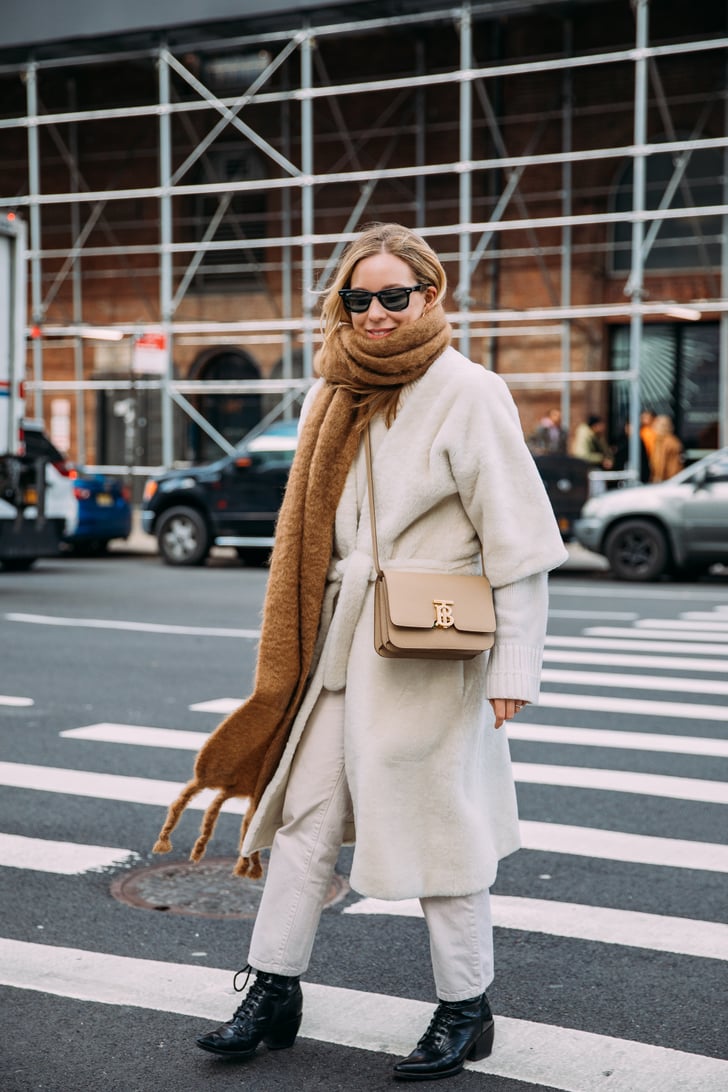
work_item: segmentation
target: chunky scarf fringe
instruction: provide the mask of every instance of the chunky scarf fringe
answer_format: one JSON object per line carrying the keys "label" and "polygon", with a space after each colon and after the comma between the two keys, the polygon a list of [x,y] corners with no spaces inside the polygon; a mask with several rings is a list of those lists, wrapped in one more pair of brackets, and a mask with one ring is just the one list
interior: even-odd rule
{"label": "chunky scarf fringe", "polygon": [[[241,826],[240,851],[254,812],[279,763],[308,685],[333,543],[334,517],[350,466],[354,460],[362,426],[383,407],[382,394],[395,398],[402,387],[420,377],[447,347],[452,332],[439,305],[417,321],[399,328],[380,342],[369,341],[349,327],[342,326],[323,352],[320,367],[325,383],[314,402],[303,427],[276,528],[276,537],[269,573],[253,694],[237,709],[223,720],[203,745],[195,761],[194,776],[172,804],[152,851],[164,854],[172,849],[171,835],[187,805],[204,789],[216,790],[216,796],[204,812],[198,837],[189,857],[195,862],[202,859],[224,803],[234,797],[248,797],[249,805]],[[258,852],[238,859],[236,874],[258,879],[262,873]]]}

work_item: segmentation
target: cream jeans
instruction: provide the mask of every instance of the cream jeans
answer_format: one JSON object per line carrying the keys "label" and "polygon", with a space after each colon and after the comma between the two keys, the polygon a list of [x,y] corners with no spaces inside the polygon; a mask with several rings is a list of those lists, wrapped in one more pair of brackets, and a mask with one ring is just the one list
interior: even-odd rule
{"label": "cream jeans", "polygon": [[[341,845],[346,822],[353,810],[345,775],[343,733],[344,693],[323,691],[308,721],[293,762],[285,798],[282,825],[276,835],[271,850],[265,886],[251,940],[249,964],[258,970],[290,976],[302,975],[307,969],[324,901],[330,885]],[[429,932],[431,958],[438,1000],[460,1001],[483,994],[493,979],[493,946],[489,891],[454,897],[428,897],[419,899]]]}

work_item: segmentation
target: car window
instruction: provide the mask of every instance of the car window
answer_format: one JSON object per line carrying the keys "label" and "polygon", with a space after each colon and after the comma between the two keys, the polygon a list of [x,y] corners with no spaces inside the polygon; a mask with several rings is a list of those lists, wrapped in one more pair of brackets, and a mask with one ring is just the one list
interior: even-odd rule
{"label": "car window", "polygon": [[46,458],[53,462],[64,462],[64,457],[51,442],[45,434],[38,430],[27,427],[24,431],[24,439],[26,451],[26,455],[32,458]]}
{"label": "car window", "polygon": [[284,469],[289,469],[292,463],[295,452],[294,448],[288,448],[282,447],[273,450],[253,451],[250,454],[255,468],[261,470]]}
{"label": "car window", "polygon": [[706,470],[706,480],[711,481],[728,481],[728,452],[721,455],[709,464]]}

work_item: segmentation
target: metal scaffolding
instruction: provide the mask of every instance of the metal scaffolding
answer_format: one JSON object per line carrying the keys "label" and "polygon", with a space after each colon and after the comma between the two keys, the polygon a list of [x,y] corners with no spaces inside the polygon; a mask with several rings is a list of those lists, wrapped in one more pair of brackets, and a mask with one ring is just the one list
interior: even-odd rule
{"label": "metal scaffolding", "polygon": [[[418,13],[361,19],[315,25],[304,22],[221,39],[153,43],[148,48],[28,59],[0,66],[0,81],[22,80],[25,107],[0,118],[0,140],[26,133],[27,188],[0,196],[0,207],[29,219],[32,320],[32,381],[36,415],[43,415],[45,397],[61,391],[75,395],[76,458],[86,462],[86,393],[103,390],[160,392],[163,465],[175,459],[175,406],[227,451],[232,446],[190,400],[202,392],[275,394],[281,401],[263,422],[284,411],[309,383],[319,338],[316,304],[343,246],[365,219],[403,218],[433,243],[450,272],[453,328],[461,351],[495,368],[504,344],[524,346],[536,366],[499,368],[516,391],[556,391],[568,425],[575,390],[616,380],[630,383],[631,468],[639,466],[640,358],[645,318],[710,319],[719,321],[719,444],[728,444],[728,101],[724,68],[728,36],[716,32],[697,38],[686,32],[677,40],[650,42],[650,0],[612,0],[615,11],[634,10],[632,42],[575,51],[572,15],[561,16],[561,5],[507,0]],[[130,123],[156,126],[156,182],[140,168],[140,184],[96,185],[83,174],[82,131]],[[100,66],[133,65],[147,73],[156,68],[156,94],[144,103],[54,109],[40,99],[41,82]],[[174,361],[178,350],[225,344],[262,347],[281,354],[280,378],[208,381],[178,378]],[[131,352],[142,331],[162,334],[167,363],[159,377],[88,378],[86,338],[120,337]],[[477,52],[496,35],[495,21],[528,9],[553,16],[561,40],[554,55],[477,60]],[[326,61],[381,33],[416,38],[412,71],[373,78],[371,70],[345,80],[329,78]],[[670,298],[646,294],[646,264],[662,227],[674,222],[692,229],[685,242],[708,255],[708,246],[719,245],[720,261],[678,278],[662,277],[657,286],[671,285]],[[632,114],[630,140],[599,141],[575,98],[575,81],[625,73],[633,71],[631,99],[612,104],[614,117]],[[189,303],[207,262],[234,249],[257,293],[203,314],[205,298]],[[101,322],[98,305],[88,306],[92,271],[100,283],[122,267],[130,285],[136,277],[157,290],[143,290],[147,312]],[[629,264],[592,303],[576,296],[575,270],[587,255],[606,265],[617,224],[630,228]],[[257,56],[258,68],[241,93],[217,93],[198,60],[215,56]],[[629,323],[629,364],[617,371],[605,367],[604,353],[575,353],[576,331],[589,343],[606,322]],[[262,233],[218,237],[234,200],[262,192],[275,204]],[[631,208],[609,208],[609,196],[580,184],[578,172],[612,163],[612,173],[631,163]],[[723,156],[723,188],[719,200],[703,204],[689,189],[690,158],[712,149]],[[214,148],[231,134],[264,166],[250,177],[220,178],[210,166]],[[713,95],[665,86],[662,68],[692,60],[722,72]],[[538,274],[544,302],[515,307],[504,304],[498,290],[508,270],[529,267]],[[526,78],[556,97],[510,115],[501,104],[512,81],[521,91]],[[667,154],[673,166],[656,204],[647,197],[647,165]],[[453,48],[441,48],[436,69],[427,70],[423,41],[432,28],[447,28]],[[114,227],[110,210],[145,210],[132,240],[124,241]],[[433,126],[427,110],[435,95],[452,104],[457,135],[448,143],[447,118]],[[208,222],[185,226],[181,203],[212,201]],[[50,147],[71,181],[65,190],[44,162]],[[66,376],[49,379],[46,358],[66,351]],[[718,135],[705,133],[712,103],[721,114]],[[147,473],[155,467],[132,461],[109,469]],[[721,224],[717,239],[705,239],[703,227],[713,217]],[[547,339],[557,346],[546,367],[539,348]],[[660,139],[648,129],[651,115],[660,119]],[[559,147],[545,138],[558,124]],[[548,182],[525,186],[532,176]]]}

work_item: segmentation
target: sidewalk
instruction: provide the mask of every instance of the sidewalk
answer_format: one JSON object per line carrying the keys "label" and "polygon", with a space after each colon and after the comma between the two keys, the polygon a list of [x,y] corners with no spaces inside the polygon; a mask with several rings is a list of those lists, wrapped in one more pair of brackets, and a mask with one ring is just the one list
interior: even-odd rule
{"label": "sidewalk", "polygon": [[[109,549],[111,553],[127,553],[154,555],[158,553],[156,540],[153,536],[146,533],[142,530],[140,512],[136,507],[133,514],[132,532],[127,540],[112,540]],[[591,572],[607,571],[609,567],[606,559],[587,550],[575,542],[566,543],[569,557],[560,570]]]}

